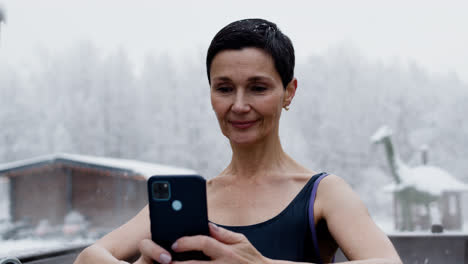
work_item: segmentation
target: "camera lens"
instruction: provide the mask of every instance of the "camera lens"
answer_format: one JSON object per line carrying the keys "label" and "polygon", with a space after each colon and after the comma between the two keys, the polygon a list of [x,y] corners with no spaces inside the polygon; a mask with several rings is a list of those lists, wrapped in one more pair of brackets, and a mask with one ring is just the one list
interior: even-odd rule
{"label": "camera lens", "polygon": [[169,183],[167,182],[154,182],[153,185],[153,195],[154,199],[159,200],[168,200],[170,197],[170,192]]}

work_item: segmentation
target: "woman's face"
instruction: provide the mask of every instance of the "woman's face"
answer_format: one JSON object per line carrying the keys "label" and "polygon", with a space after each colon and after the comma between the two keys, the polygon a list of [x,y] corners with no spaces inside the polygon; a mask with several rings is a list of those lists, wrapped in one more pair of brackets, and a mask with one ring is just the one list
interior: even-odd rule
{"label": "woman's face", "polygon": [[294,95],[297,83],[295,79],[284,89],[279,73],[275,69],[273,59],[269,54],[258,48],[244,48],[240,50],[225,50],[218,53],[212,61],[210,74],[211,86],[211,102],[223,134],[234,144],[251,144],[278,135],[279,120],[283,106],[288,106]]}

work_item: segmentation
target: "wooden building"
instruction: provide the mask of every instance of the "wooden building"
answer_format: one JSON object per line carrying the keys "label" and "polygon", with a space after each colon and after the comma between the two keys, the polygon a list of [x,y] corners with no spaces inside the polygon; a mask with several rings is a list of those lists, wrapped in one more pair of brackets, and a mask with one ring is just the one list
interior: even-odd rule
{"label": "wooden building", "polygon": [[122,224],[128,220],[144,207],[147,202],[146,178],[153,175],[194,174],[195,171],[184,169],[131,160],[64,154],[55,154],[0,165],[0,177],[5,177],[9,187],[9,213],[11,221],[15,222],[23,220],[35,226],[43,219],[47,219],[51,225],[62,225],[65,217],[69,212],[75,211],[83,215],[92,227],[103,228],[112,228]]}
{"label": "wooden building", "polygon": [[427,165],[427,146],[422,147],[422,158],[423,164],[419,166],[410,166],[401,160],[392,142],[391,137],[393,133],[389,127],[384,125],[377,130],[371,138],[372,144],[383,144],[384,146],[390,170],[390,176],[394,179],[393,183],[383,189],[393,193],[394,208],[394,217],[395,229],[399,231],[431,230],[433,231],[445,229],[450,230],[461,230],[463,226],[462,194],[468,191],[468,184],[460,181],[449,173],[439,167]]}
{"label": "wooden building", "polygon": [[462,230],[464,222],[463,217],[463,204],[462,194],[468,191],[468,185],[462,182],[438,167],[423,165],[411,169],[410,173],[406,173],[405,181],[399,184],[390,184],[383,189],[393,193],[394,201],[394,217],[395,229],[401,231],[430,230],[432,225],[440,225],[446,230]]}

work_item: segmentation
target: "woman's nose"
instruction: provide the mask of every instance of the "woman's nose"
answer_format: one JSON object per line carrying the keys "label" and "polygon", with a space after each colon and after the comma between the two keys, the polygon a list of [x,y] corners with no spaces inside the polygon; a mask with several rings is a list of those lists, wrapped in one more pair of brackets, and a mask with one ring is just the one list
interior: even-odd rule
{"label": "woman's nose", "polygon": [[242,92],[238,92],[235,97],[231,110],[235,113],[244,113],[249,111],[250,109],[250,105],[247,98],[246,97]]}

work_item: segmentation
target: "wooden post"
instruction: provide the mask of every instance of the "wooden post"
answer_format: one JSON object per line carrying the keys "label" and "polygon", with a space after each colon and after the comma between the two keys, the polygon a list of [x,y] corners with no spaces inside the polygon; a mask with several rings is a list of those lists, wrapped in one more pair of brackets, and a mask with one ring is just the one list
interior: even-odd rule
{"label": "wooden post", "polygon": [[17,221],[16,217],[15,204],[16,206],[15,195],[14,195],[16,184],[15,186],[16,180],[16,179],[12,177],[10,177],[9,184],[9,197],[10,203],[9,207],[10,211],[10,221],[12,222]]}
{"label": "wooden post", "polygon": [[1,45],[1,29],[2,23],[5,23],[6,19],[5,11],[4,10],[0,4],[0,47]]}
{"label": "wooden post", "polygon": [[72,199],[73,197],[73,191],[72,170],[69,168],[64,168],[67,179],[66,180],[66,184],[67,192],[66,190],[67,210],[66,215],[72,211],[73,209]]}
{"label": "wooden post", "polygon": [[400,220],[399,210],[398,203],[396,195],[396,192],[393,192],[393,202],[394,220],[394,226],[395,230],[399,230],[400,228],[401,227],[399,222]]}

